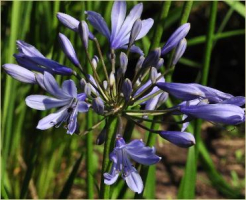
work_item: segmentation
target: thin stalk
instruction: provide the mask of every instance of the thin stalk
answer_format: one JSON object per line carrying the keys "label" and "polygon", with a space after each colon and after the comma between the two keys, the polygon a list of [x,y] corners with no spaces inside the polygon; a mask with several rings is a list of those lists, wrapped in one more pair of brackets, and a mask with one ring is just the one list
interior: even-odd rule
{"label": "thin stalk", "polygon": [[113,116],[111,117],[109,117],[108,124],[108,131],[106,140],[104,146],[103,160],[101,174],[101,180],[100,195],[99,195],[101,199],[109,199],[110,195],[110,186],[104,184],[104,178],[103,174],[108,171],[110,164],[109,155],[112,149],[111,141],[115,141],[114,137],[116,129],[117,119],[117,117]]}

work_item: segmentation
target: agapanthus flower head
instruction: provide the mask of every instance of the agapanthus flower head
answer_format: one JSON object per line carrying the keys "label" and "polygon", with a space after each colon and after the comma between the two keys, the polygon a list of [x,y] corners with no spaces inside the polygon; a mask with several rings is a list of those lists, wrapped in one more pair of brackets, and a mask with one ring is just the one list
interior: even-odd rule
{"label": "agapanthus flower head", "polygon": [[30,107],[39,110],[45,110],[53,108],[61,107],[57,112],[50,114],[39,121],[37,128],[43,130],[50,128],[54,126],[59,127],[62,123],[66,123],[67,134],[72,134],[76,131],[78,127],[77,122],[77,116],[78,112],[87,112],[89,108],[88,104],[84,102],[86,95],[83,93],[78,94],[74,81],[70,80],[64,81],[61,88],[58,85],[58,84],[52,75],[45,71],[43,78],[43,84],[47,92],[55,97],[51,97],[43,95],[31,95],[26,98],[26,104]]}
{"label": "agapanthus flower head", "polygon": [[110,173],[105,173],[104,176],[104,183],[108,185],[111,185],[116,182],[117,178],[121,172],[122,177],[126,182],[128,186],[131,190],[135,192],[140,193],[143,191],[143,183],[141,178],[137,171],[133,166],[130,161],[130,159],[131,159],[141,164],[147,165],[151,165],[157,163],[161,158],[156,155],[155,154],[155,148],[146,147],[142,141],[140,140],[134,140],[132,141],[128,144],[127,145],[122,137],[123,136],[117,135],[116,139],[116,143],[115,147],[113,151],[110,155],[110,159],[113,163]]}

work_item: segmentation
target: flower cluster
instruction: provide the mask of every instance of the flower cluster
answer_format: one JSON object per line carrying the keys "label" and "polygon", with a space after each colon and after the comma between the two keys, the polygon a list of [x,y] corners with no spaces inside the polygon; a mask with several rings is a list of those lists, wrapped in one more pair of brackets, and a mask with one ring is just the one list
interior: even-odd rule
{"label": "flower cluster", "polygon": [[[235,97],[231,95],[209,87],[194,83],[187,84],[183,83],[167,83],[161,69],[164,65],[164,56],[171,51],[175,52],[171,62],[174,67],[185,52],[187,42],[185,38],[190,29],[190,24],[186,23],[180,26],[170,37],[162,48],[153,49],[145,56],[140,48],[134,42],[144,37],[153,26],[154,20],[150,18],[141,21],[143,7],[141,3],[133,7],[126,17],[126,1],[116,1],[113,5],[111,16],[111,32],[104,19],[100,14],[93,11],[86,11],[85,13],[89,22],[97,32],[93,33],[89,30],[86,21],[80,21],[64,13],[58,13],[57,18],[64,25],[79,35],[93,73],[89,74],[81,64],[71,43],[65,35],[59,32],[59,41],[61,48],[66,56],[76,68],[74,70],[55,61],[47,58],[33,46],[22,41],[17,40],[18,53],[14,55],[18,64],[4,64],[3,67],[8,74],[21,82],[38,85],[53,97],[42,95],[31,95],[26,98],[26,105],[34,109],[43,110],[54,108],[59,108],[56,112],[48,115],[38,122],[37,129],[45,130],[54,126],[59,127],[63,122],[68,134],[80,133],[77,117],[78,113],[84,113],[91,109],[96,113],[103,116],[105,120],[109,117],[125,118],[132,121],[144,129],[149,130],[141,121],[152,121],[147,116],[168,114],[177,115],[183,115],[182,121],[183,125],[181,131],[150,130],[153,134],[157,134],[163,138],[180,147],[186,148],[195,144],[195,139],[193,135],[185,131],[190,121],[197,117],[215,123],[235,125],[245,122],[245,112],[242,107],[245,103],[245,97]],[[141,193],[143,189],[143,183],[140,176],[129,160],[131,159],[143,165],[151,165],[157,163],[160,159],[155,153],[155,148],[146,147],[141,140],[133,140],[127,145],[122,137],[122,129],[118,129],[114,151],[109,156],[113,164],[110,173],[104,173],[104,184],[111,185],[116,181],[120,173],[132,191]],[[134,78],[129,78],[126,72],[130,61],[130,53],[138,54],[139,58],[135,65]],[[109,42],[109,52],[105,57],[101,50],[100,45],[95,35],[99,33],[106,37]],[[60,88],[53,75],[57,74],[65,76],[75,76],[79,83],[77,87],[74,81],[70,79],[63,82]],[[171,108],[166,108],[163,105],[170,95],[184,101]],[[98,51],[98,55],[89,55],[88,50],[90,40],[94,43]],[[103,131],[103,137],[98,138],[98,143],[103,144],[107,132]],[[103,72],[99,76],[99,67]],[[165,108],[158,111],[159,107]]]}

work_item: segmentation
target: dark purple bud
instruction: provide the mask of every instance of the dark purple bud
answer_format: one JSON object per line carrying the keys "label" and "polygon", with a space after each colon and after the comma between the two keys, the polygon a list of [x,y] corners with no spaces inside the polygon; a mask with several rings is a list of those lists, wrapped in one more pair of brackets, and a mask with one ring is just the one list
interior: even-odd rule
{"label": "dark purple bud", "polygon": [[89,31],[87,23],[85,21],[81,21],[78,26],[78,31],[82,42],[84,47],[86,48],[84,49],[88,49],[88,45]]}
{"label": "dark purple bud", "polygon": [[171,36],[166,43],[162,48],[161,51],[161,55],[163,55],[167,53],[177,46],[182,39],[185,38],[188,33],[190,29],[190,23],[186,23],[184,24],[177,29]]}
{"label": "dark purple bud", "polygon": [[104,104],[103,100],[99,97],[95,98],[94,98],[92,102],[92,107],[95,112],[99,114],[103,115],[104,111]]}
{"label": "dark purple bud", "polygon": [[142,28],[142,23],[141,19],[137,19],[134,23],[132,28],[131,31],[130,35],[129,46],[132,46],[140,32]]}
{"label": "dark purple bud", "polygon": [[142,67],[146,68],[147,67],[156,66],[159,60],[161,54],[161,50],[160,48],[156,48],[156,49],[151,51],[146,57],[142,65]]}
{"label": "dark purple bud", "polygon": [[178,146],[183,148],[187,148],[194,145],[195,144],[195,140],[194,136],[190,133],[186,132],[172,131],[161,131],[159,134],[161,137]]}
{"label": "dark purple bud", "polygon": [[128,101],[129,101],[132,91],[132,85],[131,81],[127,78],[123,83],[122,87],[122,91],[127,102]]}
{"label": "dark purple bud", "polygon": [[180,58],[181,58],[185,51],[187,46],[187,42],[185,38],[183,39],[182,39],[177,47],[174,57],[172,65],[176,65]]}
{"label": "dark purple bud", "polygon": [[59,42],[63,51],[65,54],[74,65],[78,67],[80,66],[80,64],[78,60],[77,56],[73,47],[71,43],[67,37],[63,34],[59,33]]}
{"label": "dark purple bud", "polygon": [[206,104],[208,105],[188,106],[182,106],[181,105],[180,110],[182,113],[192,117],[199,118],[209,121],[231,125],[236,125],[244,122],[245,120],[245,113],[244,109],[243,109],[238,106],[230,104]]}
{"label": "dark purple bud", "polygon": [[124,75],[127,69],[128,62],[128,58],[126,54],[122,52],[121,51],[120,58],[120,67],[122,68],[123,72]]}
{"label": "dark purple bud", "polygon": [[97,138],[96,143],[97,145],[101,145],[105,142],[107,133],[108,132],[107,123],[99,134]]}
{"label": "dark purple bud", "polygon": [[11,76],[13,78],[17,80],[25,83],[36,84],[37,82],[35,76],[35,74],[27,69],[24,68],[18,65],[14,64],[5,64],[1,67],[3,67],[7,74]]}

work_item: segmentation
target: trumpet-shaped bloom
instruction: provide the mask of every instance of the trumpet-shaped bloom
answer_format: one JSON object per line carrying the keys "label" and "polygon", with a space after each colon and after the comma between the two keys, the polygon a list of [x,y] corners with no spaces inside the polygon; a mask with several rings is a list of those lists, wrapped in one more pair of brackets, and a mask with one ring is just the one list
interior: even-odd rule
{"label": "trumpet-shaped bloom", "polygon": [[58,84],[54,78],[49,72],[45,72],[43,78],[43,86],[50,94],[55,97],[51,97],[43,95],[31,95],[26,98],[26,104],[30,107],[39,110],[45,110],[58,107],[61,107],[57,112],[50,114],[39,121],[37,128],[43,130],[50,128],[54,126],[59,127],[63,122],[67,124],[66,128],[68,134],[72,134],[76,131],[78,127],[77,120],[77,116],[78,112],[87,112],[89,107],[84,101],[87,96],[83,93],[77,94],[77,89],[74,82],[72,80],[68,80],[64,81],[61,88],[58,85]]}
{"label": "trumpet-shaped bloom", "polygon": [[47,71],[53,74],[68,75],[72,75],[73,71],[69,68],[60,64],[57,62],[53,60],[48,59],[42,54],[33,46],[23,41],[18,40],[17,43],[19,53],[14,55],[18,63],[25,68],[36,71],[41,72]]}
{"label": "trumpet-shaped bloom", "polygon": [[113,185],[111,184],[115,183],[121,171],[122,173],[122,177],[126,182],[128,186],[131,190],[135,192],[140,193],[143,191],[143,183],[141,178],[137,171],[133,166],[130,161],[130,158],[137,162],[141,164],[147,165],[151,165],[157,163],[161,158],[156,155],[155,154],[155,148],[146,147],[142,141],[140,140],[134,140],[132,141],[128,144],[126,144],[123,138],[119,135],[118,135],[116,139],[116,145],[113,151],[110,155],[110,159],[113,163],[110,173],[104,173],[104,183],[108,185]]}
{"label": "trumpet-shaped bloom", "polygon": [[[117,49],[122,48],[124,49],[128,47],[127,44],[129,43],[131,31],[136,20],[140,19],[143,9],[142,3],[138,4],[132,8],[128,16],[126,16],[126,1],[115,1],[111,13],[111,33],[103,17],[99,14],[93,11],[86,11],[88,21],[90,22],[95,29],[106,37],[110,41],[110,45],[112,49]],[[140,29],[138,36],[136,36],[136,40],[140,39],[148,33],[154,22],[153,19],[150,18],[142,21],[141,31]],[[131,48],[131,51],[139,53],[139,54],[143,54],[141,50],[137,47],[133,45]]]}

